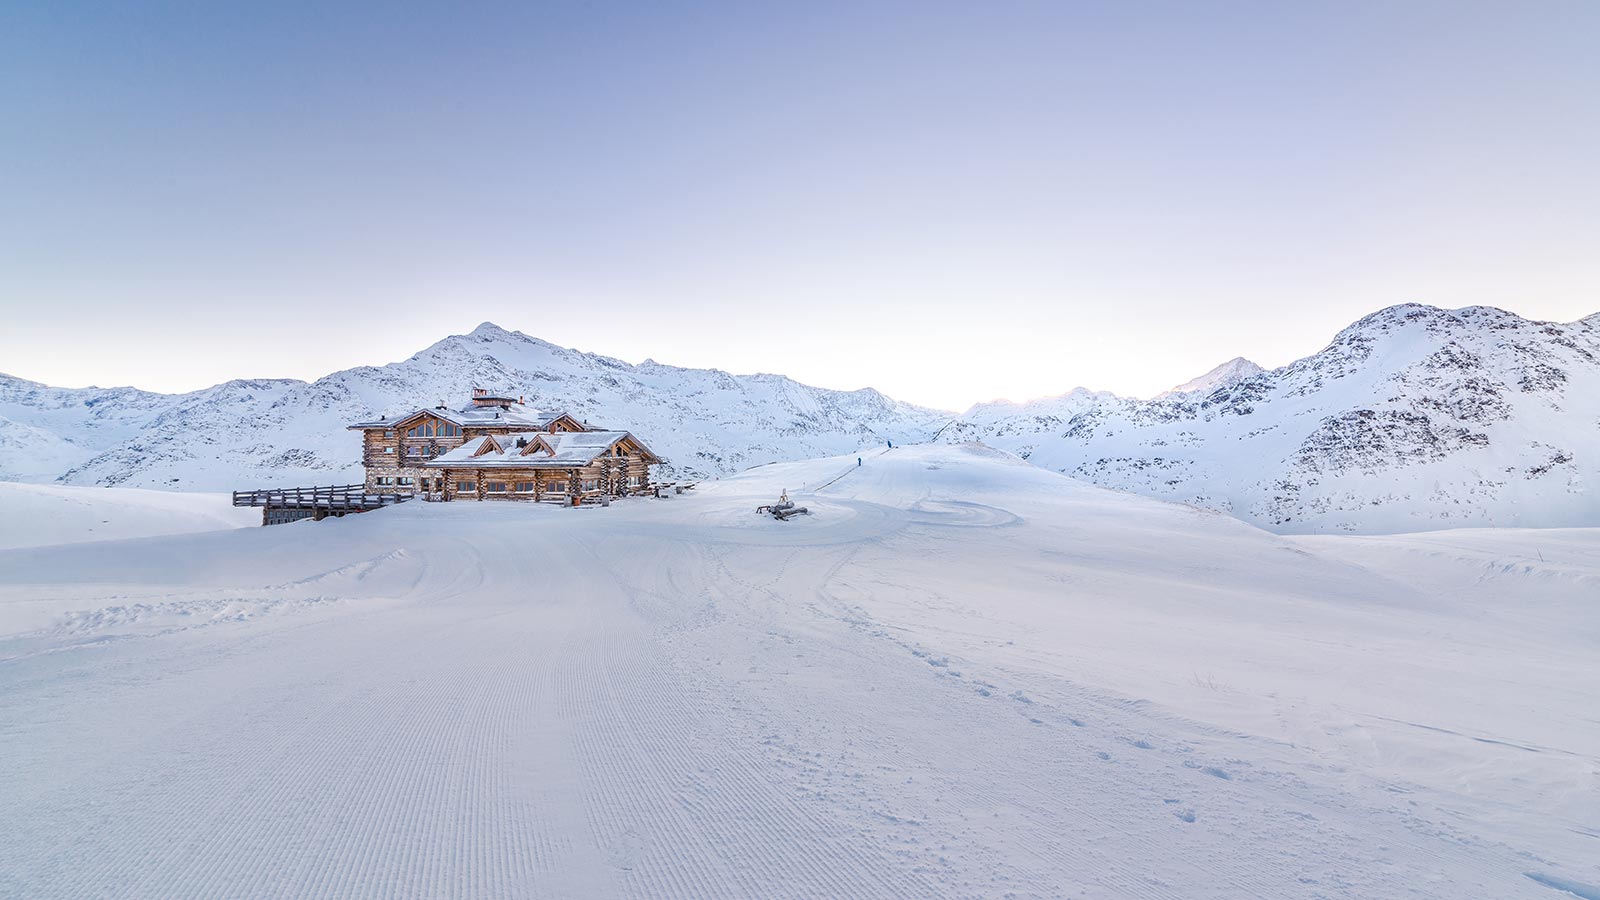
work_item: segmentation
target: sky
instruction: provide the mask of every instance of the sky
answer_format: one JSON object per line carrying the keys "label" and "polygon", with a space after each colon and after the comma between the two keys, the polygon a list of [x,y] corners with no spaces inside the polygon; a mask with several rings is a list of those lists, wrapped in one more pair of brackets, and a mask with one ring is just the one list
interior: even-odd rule
{"label": "sky", "polygon": [[317,377],[349,366],[392,362],[483,321],[620,359],[782,374],[829,388],[875,387],[896,398],[957,411],[977,401],[1057,395],[1079,385],[1147,397],[1239,354],[1271,367],[1317,351],[1353,319],[1396,302],[1498,306],[1534,318],[1569,321],[1600,310],[1600,4],[1592,2],[1174,2],[677,4],[537,3],[0,3],[0,372],[62,386],[123,385],[178,392],[237,377]]}

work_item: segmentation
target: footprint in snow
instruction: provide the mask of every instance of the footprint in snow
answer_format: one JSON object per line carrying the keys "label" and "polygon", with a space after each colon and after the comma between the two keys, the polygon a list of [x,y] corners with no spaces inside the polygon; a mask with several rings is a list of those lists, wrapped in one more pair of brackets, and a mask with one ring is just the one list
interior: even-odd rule
{"label": "footprint in snow", "polygon": [[1233,777],[1228,771],[1214,766],[1202,766],[1192,760],[1187,760],[1183,763],[1185,767],[1198,770],[1203,773],[1222,780],[1231,781]]}

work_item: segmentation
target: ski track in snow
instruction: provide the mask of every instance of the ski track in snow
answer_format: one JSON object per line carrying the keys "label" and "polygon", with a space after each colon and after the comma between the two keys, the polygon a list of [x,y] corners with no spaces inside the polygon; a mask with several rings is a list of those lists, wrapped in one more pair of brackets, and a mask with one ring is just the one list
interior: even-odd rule
{"label": "ski track in snow", "polygon": [[[982,450],[909,447],[840,472],[843,459],[764,468],[681,497],[588,510],[484,504],[411,505],[339,521],[99,545],[91,558],[64,546],[0,553],[0,627],[12,598],[95,601],[47,629],[0,629],[0,809],[0,896],[21,898],[748,897],[1546,898],[1596,882],[1594,806],[1576,823],[1555,789],[1508,806],[1502,784],[1597,771],[1596,724],[1555,709],[1505,725],[1537,730],[1526,737],[1474,731],[1473,685],[1439,683],[1450,664],[1493,669],[1493,650],[1471,644],[1396,663],[1392,698],[1319,687],[1354,660],[1399,659],[1407,641],[1469,639],[1474,618],[1446,619],[1428,585],[1454,581],[1392,562],[1418,552],[1451,577],[1484,579],[1476,538],[1309,539],[1295,544],[1204,513],[1083,487]],[[1574,542],[1538,602],[1563,611],[1600,563]],[[750,512],[784,486],[832,482],[799,498],[815,515],[780,523]],[[1568,648],[1556,642],[1538,661],[1555,681],[1596,673]],[[1460,784],[1407,761],[1443,749],[1464,759]],[[1230,646],[1241,660],[1189,682],[1188,639],[1203,660]],[[1326,647],[1329,670],[1292,671],[1306,647]],[[1520,654],[1532,634],[1490,622]],[[1492,585],[1470,598],[1478,615],[1494,615]],[[1520,754],[1531,768],[1492,773],[1502,754]],[[1410,666],[1422,667],[1423,692],[1408,700]],[[1217,635],[1192,625],[1220,618]]]}

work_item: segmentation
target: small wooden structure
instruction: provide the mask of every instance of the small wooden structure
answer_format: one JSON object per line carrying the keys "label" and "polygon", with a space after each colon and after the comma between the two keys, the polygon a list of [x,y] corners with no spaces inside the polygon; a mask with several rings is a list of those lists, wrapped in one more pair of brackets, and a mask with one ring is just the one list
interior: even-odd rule
{"label": "small wooden structure", "polygon": [[233,492],[233,507],[259,507],[263,509],[263,525],[284,524],[309,518],[316,520],[372,510],[409,500],[411,496],[394,493],[369,493],[363,484],[318,487],[261,489]]}

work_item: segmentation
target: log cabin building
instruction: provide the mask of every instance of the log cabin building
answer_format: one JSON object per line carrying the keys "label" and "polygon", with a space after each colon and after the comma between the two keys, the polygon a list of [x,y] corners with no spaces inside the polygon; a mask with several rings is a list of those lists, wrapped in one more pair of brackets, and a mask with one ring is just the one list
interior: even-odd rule
{"label": "log cabin building", "polygon": [[356,423],[347,427],[362,432],[366,489],[375,493],[419,494],[433,499],[522,500],[571,503],[652,491],[649,467],[662,461],[629,432],[595,427],[564,413],[551,415],[528,407],[521,398],[475,389],[470,405],[456,410],[441,406],[376,421]]}

